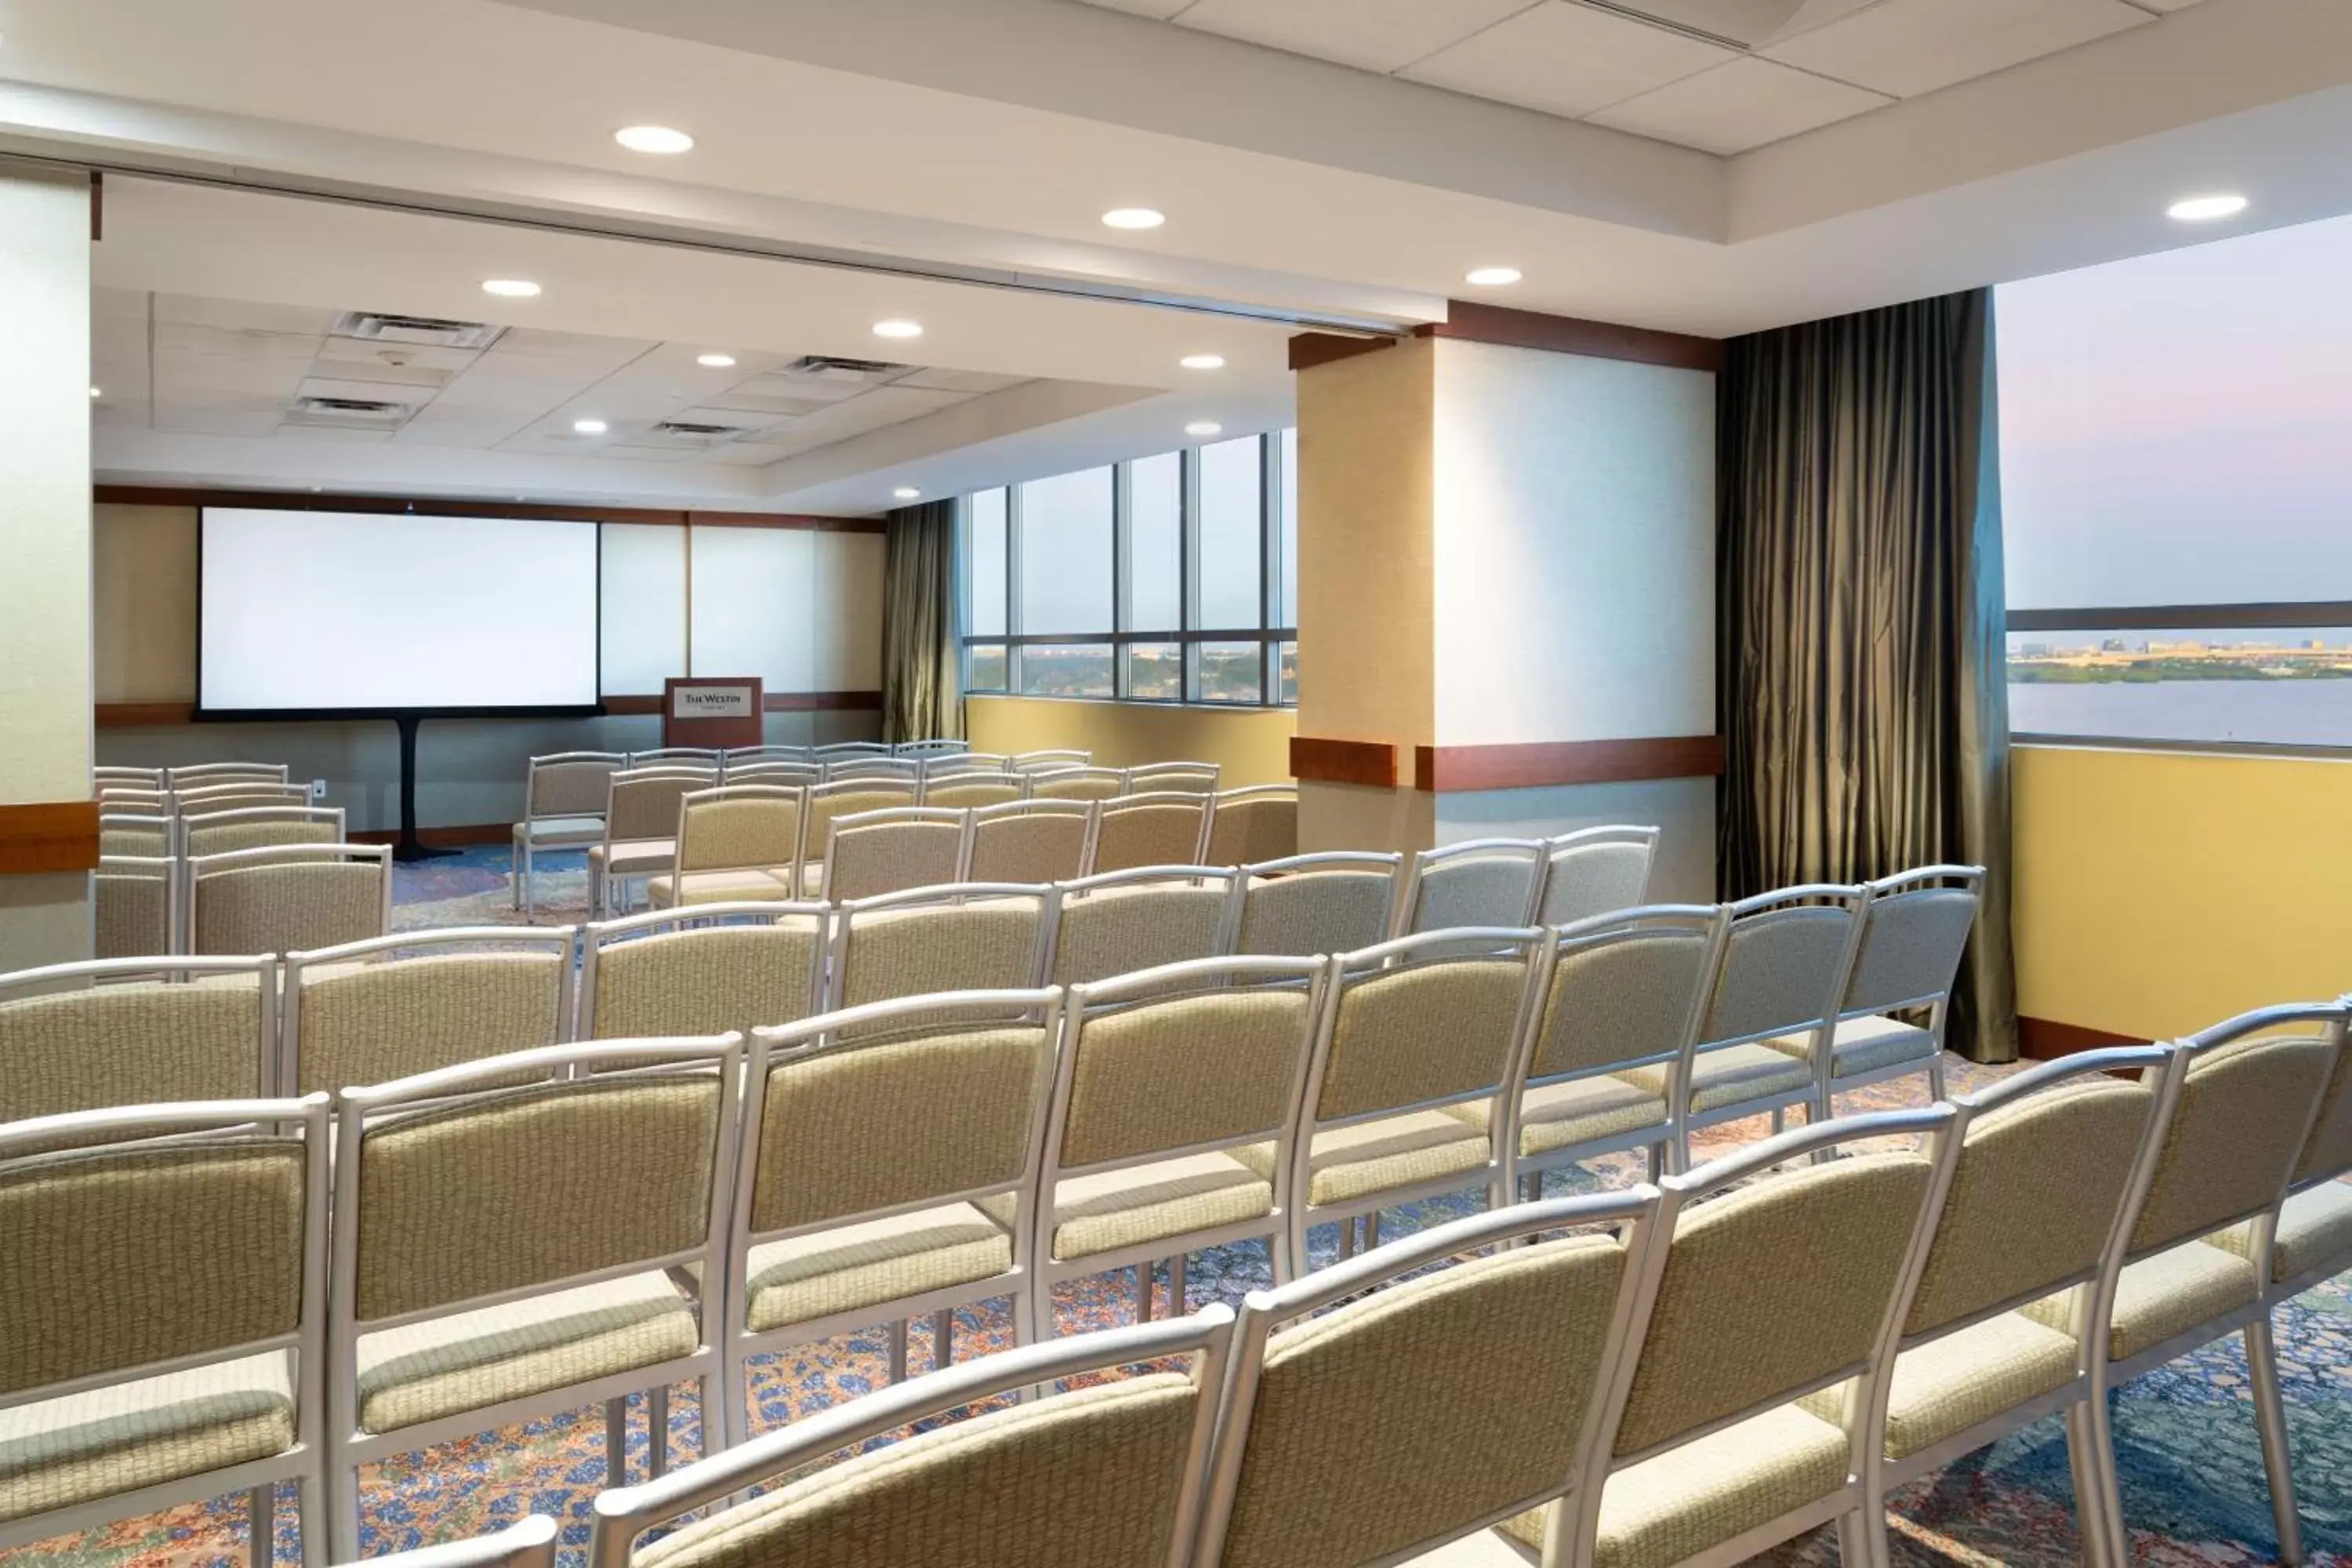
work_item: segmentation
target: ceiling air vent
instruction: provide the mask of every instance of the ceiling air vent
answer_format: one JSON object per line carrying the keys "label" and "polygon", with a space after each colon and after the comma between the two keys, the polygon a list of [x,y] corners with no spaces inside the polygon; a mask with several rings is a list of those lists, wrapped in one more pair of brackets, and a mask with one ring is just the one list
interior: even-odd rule
{"label": "ceiling air vent", "polygon": [[413,410],[403,403],[327,396],[306,396],[294,399],[288,419],[297,425],[368,429],[394,429],[405,422]]}
{"label": "ceiling air vent", "polygon": [[1599,7],[1712,42],[1744,49],[1759,47],[1788,33],[1855,8],[1860,0],[1588,0]]}
{"label": "ceiling air vent", "polygon": [[785,375],[832,381],[868,381],[898,374],[911,367],[898,363],[823,355],[808,355],[794,361],[777,373]]}
{"label": "ceiling air vent", "polygon": [[485,323],[376,311],[346,311],[338,316],[331,330],[332,335],[363,341],[473,350],[488,348],[503,334],[504,327]]}
{"label": "ceiling air vent", "polygon": [[703,438],[715,440],[729,438],[744,433],[744,427],[673,420],[656,422],[652,428],[656,434],[669,436]]}

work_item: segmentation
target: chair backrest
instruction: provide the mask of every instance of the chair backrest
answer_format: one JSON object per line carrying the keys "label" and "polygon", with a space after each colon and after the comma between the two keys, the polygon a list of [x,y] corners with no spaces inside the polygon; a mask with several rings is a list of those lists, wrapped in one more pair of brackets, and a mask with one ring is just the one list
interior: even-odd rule
{"label": "chair backrest", "polygon": [[1217,792],[1221,765],[1207,762],[1172,761],[1136,765],[1127,769],[1129,793],[1180,793],[1214,795]]}
{"label": "chair backrest", "polygon": [[808,763],[811,756],[811,748],[803,745],[771,743],[724,749],[721,755],[722,766],[730,771],[740,764],[759,764],[772,763]]}
{"label": "chair backrest", "polygon": [[1547,847],[1542,840],[1492,838],[1468,841],[1417,852],[1408,870],[1399,907],[1397,935],[1463,927],[1518,927],[1532,923]]}
{"label": "chair backrest", "polygon": [[1089,750],[1073,749],[1040,749],[1014,754],[1009,759],[1010,765],[1017,772],[1054,771],[1072,767],[1085,767],[1092,765],[1092,753]]}
{"label": "chair backrest", "polygon": [[1132,795],[1101,803],[1097,811],[1092,868],[1097,874],[1141,867],[1202,864],[1209,831],[1213,794],[1175,792]]}
{"label": "chair backrest", "polygon": [[802,856],[805,791],[796,786],[732,783],[681,795],[675,826],[676,868],[680,874],[702,871],[773,868],[795,875]]}
{"label": "chair backrest", "polygon": [[886,758],[893,754],[891,746],[882,742],[839,742],[811,747],[811,755],[820,760],[832,761],[865,757]]}
{"label": "chair backrest", "polygon": [[1696,1042],[1702,1047],[1824,1030],[1836,1015],[1859,931],[1865,891],[1857,886],[1806,885],[1765,894],[1730,905],[1716,975]]}
{"label": "chair backrest", "polygon": [[685,764],[715,772],[721,766],[724,755],[722,749],[696,747],[661,747],[628,753],[628,767],[633,770],[662,765]]}
{"label": "chair backrest", "polygon": [[656,910],[583,927],[577,1035],[583,1039],[716,1035],[797,1021],[818,1010],[828,911],[819,904],[783,901],[699,904],[689,909]]}
{"label": "chair backrest", "polygon": [[1352,952],[1374,945],[1386,938],[1393,920],[1402,856],[1392,852],[1321,852],[1241,866],[1237,887],[1241,905],[1232,947],[1236,953],[1313,955]]}
{"label": "chair backrest", "polygon": [[922,764],[915,759],[857,755],[824,760],[826,782],[845,782],[862,781],[904,784],[910,789],[917,789],[923,775]]}
{"label": "chair backrest", "polygon": [[365,1568],[556,1568],[559,1524],[547,1515],[532,1514],[515,1524],[486,1535],[366,1558]]}
{"label": "chair backrest", "polygon": [[1024,776],[1002,769],[972,769],[942,773],[935,769],[927,769],[921,795],[925,805],[961,809],[994,805],[1022,800],[1026,790]]}
{"label": "chair backrest", "polygon": [[925,994],[954,991],[1021,989],[1034,984],[1050,889],[1049,886],[968,882],[854,901],[836,907],[825,1007],[832,1011]]}
{"label": "chair backrest", "polygon": [[125,785],[110,785],[101,782],[97,792],[102,813],[131,816],[167,816],[173,808],[173,798],[168,792]]}
{"label": "chair backrest", "polygon": [[1049,958],[1044,978],[1049,984],[1073,984],[1223,953],[1235,872],[1204,866],[1162,865],[1105,873],[1054,885],[1048,921]]}
{"label": "chair backrest", "polygon": [[1535,923],[1559,926],[1643,905],[1647,895],[1659,831],[1655,826],[1606,826],[1562,835],[1547,840],[1541,895]]}
{"label": "chair backrest", "polygon": [[971,808],[965,876],[975,881],[1055,882],[1074,879],[1087,872],[1094,812],[1090,803],[1070,800],[1015,800]]}
{"label": "chair backrest", "polygon": [[961,739],[930,738],[902,741],[890,745],[891,754],[929,759],[956,756],[969,752],[969,742]]}
{"label": "chair backrest", "polygon": [[681,800],[688,795],[713,787],[718,780],[714,772],[672,767],[623,770],[611,773],[604,811],[606,845],[668,839],[676,834]]}
{"label": "chair backrest", "polygon": [[[721,1510],[664,1538],[660,1561],[669,1568],[737,1568],[745,1563],[938,1563],[963,1568],[1186,1568],[1196,1531],[1201,1483],[1223,1376],[1232,1311],[1219,1304],[1189,1318],[1066,1338],[976,1359],[818,1413],[645,1485],[598,1496],[589,1568],[628,1568],[635,1537],[686,1512],[714,1508],[736,1491],[768,1483],[756,1510]],[[1052,1394],[920,1430],[917,1436],[811,1472],[811,1464],[912,1423],[929,1423],[968,1405],[1039,1384],[1179,1356],[1192,1358],[1187,1372],[1160,1371]]]}
{"label": "chair backrest", "polygon": [[346,840],[345,814],[341,807],[279,805],[196,812],[185,810],[175,819],[176,853],[187,857],[205,857],[233,850],[280,845],[334,844]]}
{"label": "chair backrest", "polygon": [[1082,764],[1024,769],[1030,774],[1029,790],[1030,798],[1098,801],[1123,796],[1128,791],[1127,775],[1123,770]]}
{"label": "chair backrest", "polygon": [[624,753],[599,752],[570,752],[530,758],[527,775],[526,816],[530,819],[601,816],[605,809],[612,775],[629,765]]}
{"label": "chair backrest", "polygon": [[915,806],[919,786],[915,779],[877,778],[831,780],[808,790],[804,834],[805,858],[812,859],[830,846],[832,824],[840,817],[888,809]]}
{"label": "chair backrest", "polygon": [[824,850],[823,900],[838,902],[960,881],[966,831],[966,813],[951,809],[907,806],[834,817]]}
{"label": "chair backrest", "polygon": [[100,818],[100,855],[148,858],[167,858],[173,854],[172,823],[174,819],[162,815],[102,810]]}
{"label": "chair backrest", "polygon": [[1297,855],[1297,792],[1296,784],[1246,786],[1216,795],[1204,860],[1213,865],[1243,865],[1290,858]]}
{"label": "chair backrest", "polygon": [[145,767],[127,765],[97,765],[92,768],[93,784],[102,790],[109,786],[118,785],[159,792],[165,788],[165,770],[160,767]]}
{"label": "chair backrest", "polygon": [[[1226,1568],[1345,1568],[1405,1560],[1559,1498],[1580,1480],[1599,1436],[1613,1425],[1622,1381],[1612,1376],[1638,1342],[1636,1317],[1660,1194],[1647,1186],[1496,1210],[1431,1228],[1272,1290],[1250,1292],[1242,1312],[1197,1560]],[[1542,1239],[1541,1233],[1597,1226],[1609,1230]]]}
{"label": "chair backrest", "polygon": [[310,793],[305,785],[257,781],[244,781],[175,791],[172,802],[172,813],[177,816],[210,814],[251,807],[299,806],[310,804]]}
{"label": "chair backrest", "polygon": [[1339,1123],[1495,1095],[1511,1082],[1517,1071],[1538,961],[1546,943],[1545,933],[1531,928],[1465,928],[1404,937],[1328,960],[1330,970],[1308,1095],[1308,1119],[1317,1123]]}
{"label": "chair backrest", "polygon": [[1530,1084],[1644,1065],[1677,1063],[1694,1038],[1706,1000],[1717,946],[1726,917],[1719,906],[1658,905],[1633,908],[1559,927],[1551,952],[1526,1074]]}
{"label": "chair backrest", "polygon": [[722,776],[727,784],[756,784],[791,787],[810,787],[824,782],[824,771],[821,764],[804,761],[746,761],[728,763]]}
{"label": "chair backrest", "polygon": [[93,883],[94,955],[101,960],[164,954],[172,950],[172,924],[178,863],[167,857],[101,854]]}
{"label": "chair backrest", "polygon": [[278,993],[277,960],[263,956],[167,959],[142,957],[68,963],[0,975],[0,1123],[129,1105],[248,1099],[269,1090]]}
{"label": "chair backrest", "polygon": [[2352,1038],[2340,1052],[2296,1167],[2293,1184],[2299,1190],[2352,1172]]}
{"label": "chair backrest", "polygon": [[927,752],[914,751],[901,745],[897,755],[919,761],[925,779],[973,772],[996,773],[1009,771],[1010,759],[1003,753],[973,752],[955,742],[957,749]]}
{"label": "chair backrest", "polygon": [[385,934],[389,928],[391,847],[335,844],[266,847],[189,858],[185,863],[187,951],[199,954],[281,952],[337,945]]}
{"label": "chair backrest", "polygon": [[289,775],[289,765],[231,761],[172,767],[165,770],[164,786],[174,793],[232,782],[285,783]]}
{"label": "chair backrest", "polygon": [[1861,939],[1846,984],[1841,1016],[1856,1016],[1906,1007],[1941,1007],[1948,1000],[1979,908],[1985,873],[1982,868],[1936,865],[1869,883]]}
{"label": "chair backrest", "polygon": [[572,1024],[574,929],[485,927],[420,931],[285,956],[278,1072],[279,1093],[333,1092],[352,1085],[386,1082],[488,1057],[555,1045],[569,1037]]}

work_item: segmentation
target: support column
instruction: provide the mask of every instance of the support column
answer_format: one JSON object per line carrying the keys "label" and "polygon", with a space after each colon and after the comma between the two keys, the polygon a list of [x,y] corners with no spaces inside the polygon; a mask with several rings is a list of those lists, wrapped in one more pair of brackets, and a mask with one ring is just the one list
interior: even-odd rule
{"label": "support column", "polygon": [[89,386],[91,189],[88,179],[0,164],[0,972],[91,956],[91,879],[98,855],[97,813],[92,792],[91,483]]}

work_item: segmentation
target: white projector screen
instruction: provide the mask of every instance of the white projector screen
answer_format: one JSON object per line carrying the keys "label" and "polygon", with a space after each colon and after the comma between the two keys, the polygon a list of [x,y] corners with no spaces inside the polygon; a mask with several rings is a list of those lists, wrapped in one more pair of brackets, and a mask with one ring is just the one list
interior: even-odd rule
{"label": "white projector screen", "polygon": [[599,526],[593,521],[205,508],[201,516],[199,710],[222,714],[417,710],[442,712],[592,708],[599,698]]}

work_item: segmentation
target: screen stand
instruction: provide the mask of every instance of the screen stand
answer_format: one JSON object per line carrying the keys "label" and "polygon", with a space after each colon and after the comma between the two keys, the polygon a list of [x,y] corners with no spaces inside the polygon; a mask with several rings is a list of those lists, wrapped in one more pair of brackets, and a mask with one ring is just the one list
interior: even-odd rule
{"label": "screen stand", "polygon": [[422,714],[399,714],[395,718],[399,737],[401,834],[392,852],[394,861],[411,862],[452,856],[459,852],[456,849],[428,847],[418,839],[415,787],[417,736]]}

